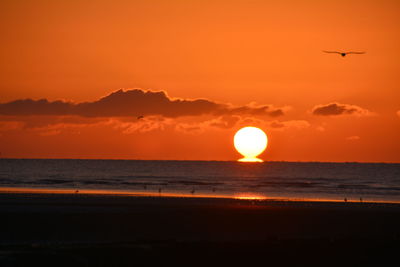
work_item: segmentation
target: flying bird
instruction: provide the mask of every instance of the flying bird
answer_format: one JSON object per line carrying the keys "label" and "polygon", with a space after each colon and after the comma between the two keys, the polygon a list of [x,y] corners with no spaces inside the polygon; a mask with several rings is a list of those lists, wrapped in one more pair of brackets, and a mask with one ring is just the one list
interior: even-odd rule
{"label": "flying bird", "polygon": [[145,117],[142,115],[138,116],[137,117],[138,121],[139,119],[143,119]]}
{"label": "flying bird", "polygon": [[322,52],[329,53],[333,53],[341,55],[343,57],[344,57],[349,54],[364,54],[367,52],[361,52],[351,51],[347,52],[333,51],[324,51]]}

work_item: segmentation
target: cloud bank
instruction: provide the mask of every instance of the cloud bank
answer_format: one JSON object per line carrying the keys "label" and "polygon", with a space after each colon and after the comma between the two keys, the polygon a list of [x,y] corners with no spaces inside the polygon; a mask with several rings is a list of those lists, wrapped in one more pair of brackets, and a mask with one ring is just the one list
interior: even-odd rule
{"label": "cloud bank", "polygon": [[276,108],[271,105],[253,106],[255,105],[237,106],[237,107],[227,104],[219,103],[204,99],[187,100],[185,99],[172,99],[163,91],[146,91],[138,89],[128,90],[129,91],[118,90],[96,101],[78,103],[59,101],[49,101],[46,99],[35,100],[29,99],[18,100],[6,103],[0,104],[0,115],[17,116],[37,115],[60,116],[64,116],[73,115],[85,117],[118,117],[158,115],[171,118],[186,116],[215,115],[221,116],[228,115],[243,114],[276,117],[284,115],[285,108]]}
{"label": "cloud bank", "polygon": [[325,116],[336,116],[345,115],[364,116],[368,116],[373,114],[368,110],[355,105],[343,104],[339,104],[341,103],[333,102],[335,103],[330,103],[328,104],[315,106],[312,110],[312,114],[314,115]]}

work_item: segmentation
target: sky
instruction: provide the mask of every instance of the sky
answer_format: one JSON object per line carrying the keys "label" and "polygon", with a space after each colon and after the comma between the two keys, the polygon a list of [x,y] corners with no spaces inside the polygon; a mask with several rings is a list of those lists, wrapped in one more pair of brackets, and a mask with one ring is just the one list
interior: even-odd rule
{"label": "sky", "polygon": [[[81,1],[1,0],[0,5],[0,150],[2,157],[19,158],[81,158],[191,160],[237,160],[240,156],[233,146],[233,135],[243,126],[254,126],[263,129],[268,136],[268,147],[260,157],[266,161],[321,161],[400,162],[400,1],[373,1],[318,1],[314,0],[250,1],[180,1],[176,0],[134,1],[111,0]],[[361,55],[326,54],[323,50],[348,51],[366,51]]]}

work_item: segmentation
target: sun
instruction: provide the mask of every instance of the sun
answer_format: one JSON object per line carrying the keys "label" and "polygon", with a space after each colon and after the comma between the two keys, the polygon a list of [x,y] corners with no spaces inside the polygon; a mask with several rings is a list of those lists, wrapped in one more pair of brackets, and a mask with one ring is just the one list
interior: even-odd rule
{"label": "sun", "polygon": [[248,126],[240,129],[241,130],[237,131],[234,137],[234,145],[237,151],[245,157],[238,161],[247,162],[260,162],[264,161],[256,157],[261,154],[266,148],[268,143],[268,139],[266,134],[259,128],[255,127]]}

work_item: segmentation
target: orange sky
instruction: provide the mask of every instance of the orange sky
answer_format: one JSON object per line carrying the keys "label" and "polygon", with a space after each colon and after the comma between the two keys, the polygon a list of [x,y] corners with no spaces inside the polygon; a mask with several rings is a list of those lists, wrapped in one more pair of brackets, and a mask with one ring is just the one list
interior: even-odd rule
{"label": "orange sky", "polygon": [[[251,125],[261,127],[269,136],[268,149],[260,158],[267,160],[400,162],[400,1],[233,1],[117,1],[33,1],[5,0],[0,3],[0,150],[4,157],[168,159],[235,160],[240,157],[233,147],[233,134],[242,126]],[[129,93],[132,88],[166,93],[159,96],[162,105],[151,92],[147,94],[142,107],[135,102],[135,95]],[[344,58],[334,54],[324,54],[322,50],[366,51],[366,55],[350,55]],[[55,99],[64,101],[65,110],[56,109]],[[122,88],[118,99],[111,99],[110,94]],[[135,113],[147,114],[143,120],[136,120]],[[35,101],[28,102],[6,103],[29,98]],[[205,99],[206,107],[199,105],[198,99]],[[81,107],[90,106],[90,112]],[[36,101],[47,98],[46,103]]]}

